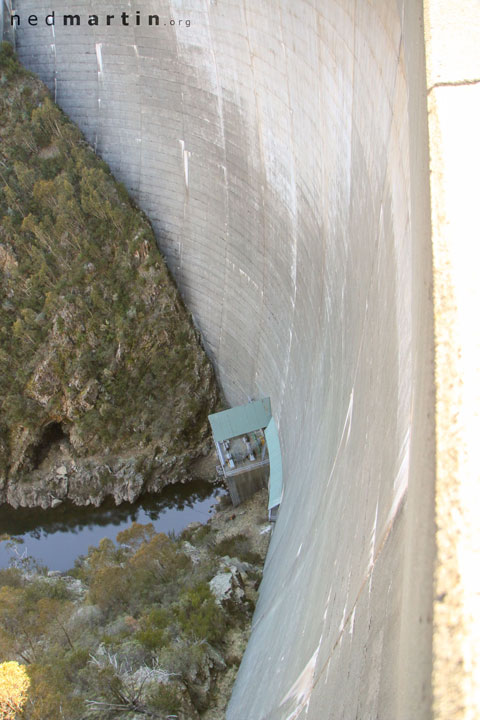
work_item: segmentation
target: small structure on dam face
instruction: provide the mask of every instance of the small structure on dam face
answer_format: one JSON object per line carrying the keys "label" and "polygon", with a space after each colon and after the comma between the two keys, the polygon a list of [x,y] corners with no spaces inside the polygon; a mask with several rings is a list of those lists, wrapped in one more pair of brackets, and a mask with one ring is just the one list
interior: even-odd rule
{"label": "small structure on dam face", "polygon": [[270,397],[252,402],[210,415],[209,419],[220,463],[217,467],[218,474],[224,477],[233,505],[237,506],[257,491],[268,484],[269,490],[269,518],[275,521],[281,500],[282,492],[282,470],[280,448],[277,429],[271,414]]}

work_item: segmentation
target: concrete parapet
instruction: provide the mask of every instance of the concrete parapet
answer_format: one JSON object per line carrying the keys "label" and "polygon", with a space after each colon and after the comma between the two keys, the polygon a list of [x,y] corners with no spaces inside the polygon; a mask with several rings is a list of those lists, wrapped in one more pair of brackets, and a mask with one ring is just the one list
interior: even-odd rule
{"label": "concrete parapet", "polygon": [[480,146],[478,126],[480,115],[480,7],[474,0],[427,0],[426,7],[426,44],[432,204],[432,232],[434,267],[436,406],[436,551],[434,622],[434,715],[437,720],[480,719],[480,537],[479,509],[480,505],[480,333],[478,321],[480,294],[478,278],[480,213],[477,190],[480,184]]}

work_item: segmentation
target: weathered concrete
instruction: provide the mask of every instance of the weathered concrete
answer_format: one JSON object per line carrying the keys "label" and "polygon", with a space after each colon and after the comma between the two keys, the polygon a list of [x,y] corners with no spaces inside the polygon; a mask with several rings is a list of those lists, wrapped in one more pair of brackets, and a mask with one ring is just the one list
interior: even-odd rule
{"label": "weathered concrete", "polygon": [[286,718],[411,720],[431,717],[431,626],[434,531],[433,345],[426,102],[422,4],[417,0],[204,0],[190,4],[176,0],[139,0],[126,6],[170,18],[191,18],[192,27],[66,28],[47,29],[42,18],[51,11],[114,13],[114,2],[17,0],[23,19],[34,11],[43,21],[35,28],[22,27],[16,36],[21,59],[48,83],[59,102],[85,133],[152,219],[166,257],[199,326],[229,400],[234,404],[269,395],[282,442],[285,494],[269,551],[251,638],[227,712],[230,720],[274,720]]}
{"label": "weathered concrete", "polygon": [[429,0],[425,4],[432,210],[432,236],[434,253],[435,347],[437,400],[436,562],[434,620],[434,713],[437,720],[479,720],[480,712],[480,518],[480,327],[478,321],[480,287],[478,283],[480,210],[478,199],[480,180],[480,144],[478,134],[478,120],[480,116],[480,8],[477,0]]}
{"label": "weathered concrete", "polygon": [[233,505],[237,506],[260,489],[268,486],[268,465],[267,468],[264,467],[245,472],[236,476],[229,476],[224,478],[231,497]]}

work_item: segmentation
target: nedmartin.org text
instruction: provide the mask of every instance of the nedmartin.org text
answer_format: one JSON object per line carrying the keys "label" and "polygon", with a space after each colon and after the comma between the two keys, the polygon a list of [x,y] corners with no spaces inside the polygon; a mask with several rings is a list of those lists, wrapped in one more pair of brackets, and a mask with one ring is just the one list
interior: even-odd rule
{"label": "nedmartin.org text", "polygon": [[[191,23],[190,19],[171,19],[161,18],[157,14],[142,15],[141,11],[137,11],[133,14],[124,11],[120,11],[114,14],[99,15],[93,14],[83,17],[83,23],[92,26],[104,25],[109,26],[117,25],[124,26],[138,26],[142,25],[155,26],[181,26],[190,27]],[[44,23],[48,26],[54,26],[58,24],[65,26],[72,27],[81,26],[82,22],[82,17],[78,14],[59,14],[57,17],[54,10],[50,14],[46,15],[43,19],[34,14],[24,18],[17,14],[11,14],[11,26],[17,28],[27,25],[35,27]]]}

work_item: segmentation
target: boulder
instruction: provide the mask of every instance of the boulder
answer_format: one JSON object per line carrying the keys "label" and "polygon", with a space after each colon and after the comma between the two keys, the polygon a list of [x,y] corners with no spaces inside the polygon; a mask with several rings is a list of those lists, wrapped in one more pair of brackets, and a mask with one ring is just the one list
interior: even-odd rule
{"label": "boulder", "polygon": [[232,565],[228,571],[219,573],[210,580],[209,585],[211,591],[215,598],[215,602],[221,606],[227,606],[232,603],[242,603],[245,599],[244,583],[238,570]]}

